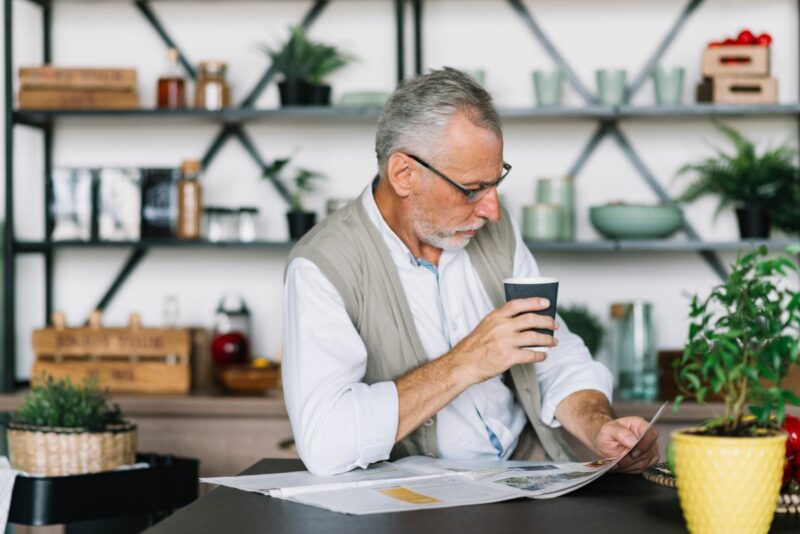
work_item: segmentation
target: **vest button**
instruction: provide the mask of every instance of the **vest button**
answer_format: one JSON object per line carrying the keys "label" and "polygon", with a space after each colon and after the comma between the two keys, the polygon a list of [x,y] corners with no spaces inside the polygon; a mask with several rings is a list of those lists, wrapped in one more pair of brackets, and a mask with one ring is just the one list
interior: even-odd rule
{"label": "vest button", "polygon": [[422,424],[426,427],[430,427],[434,424],[434,420],[431,418],[432,419],[428,419]]}

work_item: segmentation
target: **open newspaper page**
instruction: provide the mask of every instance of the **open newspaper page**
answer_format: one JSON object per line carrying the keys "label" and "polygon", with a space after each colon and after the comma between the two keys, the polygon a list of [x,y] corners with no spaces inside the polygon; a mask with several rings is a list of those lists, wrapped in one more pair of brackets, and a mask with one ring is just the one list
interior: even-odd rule
{"label": "open newspaper page", "polygon": [[[357,515],[427,509],[490,503],[523,497],[542,499],[558,497],[586,485],[605,473],[622,460],[624,454],[616,458],[584,463],[530,462],[490,460],[467,461],[438,459],[418,456],[405,458],[395,462],[383,462],[366,469],[328,477],[319,477],[306,472],[201,479],[202,481],[254,492],[339,512]],[[658,420],[665,407],[666,402],[651,420],[648,429]]]}

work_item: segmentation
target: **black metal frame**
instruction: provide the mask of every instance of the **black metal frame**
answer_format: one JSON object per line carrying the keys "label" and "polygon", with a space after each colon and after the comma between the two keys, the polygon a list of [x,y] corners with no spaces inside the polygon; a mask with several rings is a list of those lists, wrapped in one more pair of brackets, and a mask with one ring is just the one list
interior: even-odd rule
{"label": "black metal frame", "polygon": [[[35,253],[43,255],[45,267],[45,323],[49,323],[53,307],[53,263],[56,250],[63,247],[89,247],[106,246],[101,243],[57,243],[50,241],[53,221],[49,210],[52,178],[53,122],[60,112],[13,112],[13,0],[4,0],[5,81],[5,150],[6,223],[4,228],[3,315],[4,342],[2,389],[7,392],[15,389],[15,353],[16,253]],[[793,115],[800,118],[800,105],[789,105],[742,107],[702,105],[667,111],[654,108],[632,108],[626,105],[611,108],[597,105],[593,94],[581,81],[538,24],[522,0],[507,0],[554,62],[565,74],[567,80],[587,104],[581,110],[507,110],[503,115],[511,118],[568,117],[597,120],[597,127],[567,174],[577,176],[602,140],[609,136],[616,142],[648,185],[661,200],[668,200],[668,196],[621,130],[619,119],[656,116],[661,117],[767,115]],[[14,125],[23,125],[40,129],[44,137],[45,193],[45,239],[36,243],[16,241],[14,225]],[[307,116],[303,110],[256,110],[253,106],[276,72],[270,66],[239,106],[222,112],[207,112],[192,110],[171,113],[174,117],[186,116],[211,117],[222,121],[222,126],[201,159],[204,168],[210,164],[229,139],[236,138],[260,168],[268,166],[242,125],[247,119],[277,115],[292,117]],[[423,0],[393,0],[396,28],[397,80],[402,81],[406,75],[406,19],[410,10],[412,19],[413,73],[423,72]],[[691,243],[675,247],[653,242],[625,243],[609,241],[586,245],[581,250],[695,250],[721,278],[728,273],[714,250],[730,250],[730,243],[703,243],[694,229],[685,222],[683,229]],[[151,248],[162,246],[235,246],[235,244],[205,244],[143,241],[135,243],[105,244],[110,247],[132,247],[131,253],[96,307],[103,310]],[[688,19],[701,4],[703,0],[687,0],[687,4],[637,76],[626,90],[625,105],[638,91]],[[171,37],[146,0],[132,0],[139,12],[166,45],[177,49],[181,63],[193,80],[196,75],[192,64]],[[52,54],[52,0],[27,0],[42,9],[44,62],[49,62]],[[331,0],[315,0],[300,23],[305,27],[312,25]],[[152,112],[133,111],[69,112],[70,115],[113,115],[117,117],[147,115]],[[277,248],[286,247],[287,243],[262,242],[239,245],[243,247]],[[547,250],[575,250],[575,244],[566,243],[540,247]],[[348,117],[376,117],[375,109],[368,112],[346,112]],[[272,181],[277,191],[287,201],[288,193],[280,182]],[[319,110],[313,110],[319,117],[327,116]],[[343,111],[336,117],[346,117]]]}

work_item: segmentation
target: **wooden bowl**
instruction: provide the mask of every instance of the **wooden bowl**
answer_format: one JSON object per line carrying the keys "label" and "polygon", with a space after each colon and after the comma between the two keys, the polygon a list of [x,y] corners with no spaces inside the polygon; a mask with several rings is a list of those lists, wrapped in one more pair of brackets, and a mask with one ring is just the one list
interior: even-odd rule
{"label": "wooden bowl", "polygon": [[265,366],[257,366],[253,364],[241,364],[219,365],[215,367],[214,372],[215,378],[219,386],[231,393],[239,395],[262,395],[268,390],[280,386],[280,364],[270,362]]}

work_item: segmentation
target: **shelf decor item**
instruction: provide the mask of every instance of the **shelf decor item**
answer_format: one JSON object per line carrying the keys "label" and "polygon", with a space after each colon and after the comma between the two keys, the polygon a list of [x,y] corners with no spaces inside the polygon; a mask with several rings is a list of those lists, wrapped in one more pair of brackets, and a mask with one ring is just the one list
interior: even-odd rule
{"label": "shelf decor item", "polygon": [[662,66],[657,66],[653,72],[653,78],[656,104],[661,105],[680,105],[682,102],[683,84],[685,69],[681,67],[675,67],[668,69]]}
{"label": "shelf decor item", "polygon": [[569,306],[561,307],[557,310],[559,315],[564,321],[571,332],[579,336],[584,342],[592,355],[596,356],[601,346],[605,334],[605,330],[599,318],[584,306],[580,305]]}
{"label": "shelf decor item", "polygon": [[523,225],[522,232],[525,239],[534,242],[549,242],[558,241],[562,235],[561,224],[561,210],[560,206],[550,203],[536,203],[523,207]]}
{"label": "shelf decor item", "polygon": [[20,89],[18,96],[19,109],[110,109],[135,109],[139,107],[139,100],[137,90],[137,73],[135,69],[115,68],[76,68],[45,65],[34,67],[21,67],[18,72]]}
{"label": "shelf decor item", "polygon": [[674,204],[654,204],[650,205],[638,204],[615,203],[590,207],[590,221],[593,227],[604,236],[610,239],[648,239],[667,238],[676,232],[681,226],[683,222],[683,214],[681,209]]}
{"label": "shelf decor item", "polygon": [[191,350],[190,332],[186,329],[170,328],[143,328],[138,314],[131,314],[128,327],[105,327],[101,325],[101,313],[96,311],[91,314],[88,326],[66,327],[63,313],[53,313],[52,326],[34,330],[32,341],[33,349],[36,355],[32,370],[33,383],[45,375],[58,379],[69,378],[77,382],[90,377],[97,379],[99,386],[113,392],[138,393],[188,393],[190,385],[189,359]]}
{"label": "shelf decor item", "polygon": [[724,401],[724,414],[699,427],[679,430],[672,434],[672,447],[680,502],[689,531],[693,533],[734,532],[743,534],[768,532],[774,514],[783,476],[787,437],[781,426],[784,420],[786,404],[800,405],[800,399],[796,393],[783,387],[782,380],[797,362],[800,343],[800,293],[786,284],[799,271],[791,256],[800,254],[800,245],[787,248],[785,255],[769,258],[766,246],[739,257],[727,279],[702,300],[695,295],[691,301],[688,339],[683,354],[673,362],[681,394],[675,400],[676,410],[687,395],[702,403],[709,395],[718,394]]}
{"label": "shelf decor item", "polygon": [[[291,185],[290,191],[290,209],[287,213],[287,217],[290,239],[294,241],[298,240],[316,224],[316,213],[306,210],[304,202],[306,196],[316,190],[316,185],[315,181],[324,179],[326,175],[303,168],[289,168],[290,158],[284,158],[275,160],[264,172],[264,176],[281,181],[290,181]],[[292,177],[288,179],[285,174]]]}
{"label": "shelf decor item", "polygon": [[326,77],[350,63],[354,58],[333,46],[310,40],[304,28],[300,26],[292,26],[290,30],[290,36],[280,49],[263,46],[264,50],[273,62],[273,68],[283,76],[283,81],[278,83],[281,102],[281,106],[306,105],[330,105],[331,87],[324,83]]}
{"label": "shelf decor item", "polygon": [[563,73],[559,70],[548,71],[538,70],[534,70],[533,75],[534,94],[535,94],[537,107],[557,107],[561,105],[562,99]]}
{"label": "shelf decor item", "polygon": [[19,411],[13,415],[7,429],[10,461],[15,468],[33,474],[51,476],[63,476],[107,471],[119,466],[134,463],[137,443],[136,425],[123,420],[118,407],[109,406],[106,395],[99,390],[96,380],[86,379],[80,385],[72,383],[69,378],[57,380],[50,376],[42,376],[33,386]]}
{"label": "shelf decor item", "polygon": [[697,87],[697,101],[727,104],[773,104],[778,102],[777,80],[770,76],[770,47],[772,40],[771,36],[765,33],[756,37],[752,32],[744,28],[735,39],[729,38],[724,41],[710,43],[703,53],[702,64],[703,78]]}
{"label": "shelf decor item", "polygon": [[796,201],[800,194],[798,182],[798,168],[795,163],[796,151],[786,145],[767,150],[759,155],[753,142],[744,137],[740,132],[722,123],[715,124],[734,146],[735,151],[729,154],[718,150],[718,155],[695,164],[688,164],[679,169],[678,175],[693,172],[699,176],[678,198],[683,202],[691,202],[702,196],[709,194],[719,194],[720,201],[715,213],[715,218],[725,207],[735,204],[741,238],[768,238],[770,231],[770,213],[779,212],[782,224],[797,228],[797,220],[792,224],[791,213],[798,213]]}
{"label": "shelf decor item", "polygon": [[600,69],[595,72],[597,87],[597,99],[600,104],[608,106],[615,106],[620,105],[624,102],[626,89],[626,80],[627,74],[624,69]]}
{"label": "shelf decor item", "polygon": [[563,241],[575,241],[575,205],[576,199],[574,179],[566,175],[566,177],[550,178],[538,178],[536,186],[536,199],[537,203],[551,204],[558,206],[560,210],[559,229],[559,234],[557,239]]}

